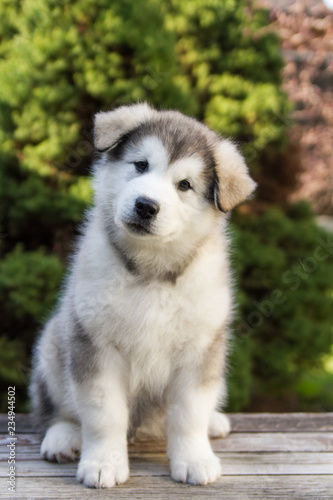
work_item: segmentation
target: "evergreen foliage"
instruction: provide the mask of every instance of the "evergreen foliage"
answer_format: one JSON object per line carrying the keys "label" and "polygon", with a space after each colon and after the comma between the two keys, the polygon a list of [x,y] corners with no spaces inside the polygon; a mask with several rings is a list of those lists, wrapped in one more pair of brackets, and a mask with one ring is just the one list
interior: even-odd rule
{"label": "evergreen foliage", "polygon": [[170,14],[167,19],[168,26],[177,33],[177,50],[181,63],[187,74],[198,103],[197,116],[215,130],[225,135],[232,136],[245,143],[251,143],[251,150],[260,153],[268,144],[282,142],[284,135],[286,113],[289,106],[285,95],[280,88],[280,71],[282,67],[282,60],[277,36],[266,29],[269,22],[268,11],[264,9],[251,9],[248,2],[233,0],[220,1],[212,0],[170,0]]}
{"label": "evergreen foliage", "polygon": [[[250,403],[249,394],[259,408],[276,410],[283,404],[296,407],[300,404],[297,398],[299,384],[304,382],[304,375],[321,366],[323,356],[330,351],[333,341],[333,294],[332,290],[333,270],[333,237],[317,226],[309,205],[303,202],[290,206],[286,214],[276,207],[269,208],[261,217],[236,214],[234,221],[235,266],[238,272],[241,291],[239,299],[240,313],[235,323],[235,339],[236,347],[231,364],[235,373],[241,365],[244,381],[231,391],[230,407],[239,409]],[[248,384],[248,393],[244,388]]]}
{"label": "evergreen foliage", "polygon": [[[0,386],[4,391],[0,409],[5,410],[7,385],[15,383],[21,392],[17,400],[17,411],[26,409],[26,383],[32,342],[54,303],[77,226],[92,196],[87,174],[94,155],[91,140],[92,118],[95,112],[122,104],[146,100],[157,107],[177,109],[200,119],[219,132],[233,137],[242,144],[255,174],[260,178],[264,153],[270,157],[285,143],[288,103],[280,88],[281,59],[278,38],[266,29],[269,21],[267,10],[253,8],[247,0],[113,0],[3,0],[0,5],[0,257],[0,309],[2,321],[0,344]],[[317,364],[332,340],[328,322],[332,320],[329,285],[332,280],[332,264],[329,258],[294,291],[281,281],[282,274],[300,260],[312,255],[318,232],[310,213],[296,207],[286,214],[274,208],[262,216],[235,214],[235,262],[239,275],[241,318],[247,317],[253,309],[253,300],[262,301],[275,287],[281,287],[287,298],[251,335],[236,336],[231,373],[231,409],[250,407],[254,397],[259,398],[276,391],[282,395],[290,392],[306,368]],[[279,166],[277,161],[269,174],[279,177]]]}

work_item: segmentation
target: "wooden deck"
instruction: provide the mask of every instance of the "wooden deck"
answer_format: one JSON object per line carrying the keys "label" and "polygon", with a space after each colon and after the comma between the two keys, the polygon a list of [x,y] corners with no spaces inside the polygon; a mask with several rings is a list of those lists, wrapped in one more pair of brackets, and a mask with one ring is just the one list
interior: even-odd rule
{"label": "wooden deck", "polygon": [[0,499],[16,498],[18,500],[28,499],[81,500],[90,499],[147,499],[151,498],[168,499],[208,499],[243,500],[252,499],[333,500],[333,413],[329,414],[231,414],[232,432],[228,438],[212,440],[213,448],[219,455],[223,468],[223,474],[217,483],[206,486],[194,486],[177,483],[170,479],[164,442],[140,442],[130,446],[130,459],[131,477],[127,483],[109,490],[96,490],[85,488],[75,480],[76,464],[54,464],[41,460],[39,456],[40,436],[32,431],[28,416],[24,415],[16,415],[16,492],[12,493],[7,491],[8,457],[7,415],[0,415],[0,438],[1,442],[0,461]]}

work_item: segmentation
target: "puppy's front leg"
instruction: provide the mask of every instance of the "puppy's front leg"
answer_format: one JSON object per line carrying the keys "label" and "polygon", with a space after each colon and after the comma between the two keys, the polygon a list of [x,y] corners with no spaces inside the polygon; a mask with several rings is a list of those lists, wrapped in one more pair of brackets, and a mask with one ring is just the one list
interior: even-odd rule
{"label": "puppy's front leg", "polygon": [[88,487],[105,488],[125,482],[128,478],[129,474],[127,447],[128,409],[127,404],[127,391],[125,378],[124,362],[116,348],[110,348],[107,353],[102,354],[93,374],[88,372],[90,368],[89,361],[85,366],[81,366],[81,378],[77,372],[75,378],[75,389],[77,406],[82,424],[82,451],[77,473],[77,479]]}
{"label": "puppy's front leg", "polygon": [[167,438],[167,452],[170,464],[172,478],[177,481],[203,485],[217,480],[221,473],[219,459],[213,452],[208,437],[208,429],[210,416],[216,404],[218,392],[218,383],[211,383],[207,386],[203,385],[197,385],[184,376],[185,383],[179,378],[169,392],[166,422]]}

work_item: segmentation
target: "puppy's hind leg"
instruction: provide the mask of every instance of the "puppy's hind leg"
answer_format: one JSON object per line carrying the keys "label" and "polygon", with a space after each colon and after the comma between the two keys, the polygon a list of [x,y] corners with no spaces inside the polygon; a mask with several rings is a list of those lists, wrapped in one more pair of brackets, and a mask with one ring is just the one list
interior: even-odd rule
{"label": "puppy's hind leg", "polygon": [[81,434],[80,427],[76,421],[74,408],[68,395],[64,358],[64,343],[60,335],[62,328],[60,317],[55,314],[46,325],[34,351],[33,366],[30,389],[33,420],[38,431],[47,430],[41,446],[41,455],[46,459],[52,461],[63,462],[75,460],[80,452],[81,444]]}
{"label": "puppy's hind leg", "polygon": [[231,427],[229,418],[224,414],[217,411],[213,411],[210,417],[208,433],[210,438],[220,438],[218,437],[225,438],[230,433]]}
{"label": "puppy's hind leg", "polygon": [[46,459],[50,461],[54,461],[61,463],[76,460],[79,456],[81,448],[81,433],[80,426],[73,422],[64,419],[56,421],[47,431],[41,446],[41,455]]}
{"label": "puppy's hind leg", "polygon": [[80,426],[70,417],[71,413],[70,409],[55,403],[53,399],[50,395],[50,391],[46,382],[43,377],[40,367],[33,372],[32,382],[30,388],[32,395],[33,413],[33,417],[37,430],[48,428],[41,446],[41,454],[46,460],[61,462],[73,461],[78,457],[81,447],[81,435]]}

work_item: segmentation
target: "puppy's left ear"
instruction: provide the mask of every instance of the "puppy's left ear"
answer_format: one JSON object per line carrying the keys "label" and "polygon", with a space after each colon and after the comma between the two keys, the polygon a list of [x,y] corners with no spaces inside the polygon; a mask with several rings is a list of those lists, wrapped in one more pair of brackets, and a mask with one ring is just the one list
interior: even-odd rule
{"label": "puppy's left ear", "polygon": [[156,112],[145,103],[144,103],[127,106],[122,106],[112,111],[106,112],[100,112],[95,115],[94,124],[94,143],[97,151],[102,152],[114,147],[123,135],[134,129],[147,120],[155,116]]}
{"label": "puppy's left ear", "polygon": [[256,183],[252,179],[248,173],[248,169],[242,156],[238,151],[235,145],[228,140],[222,140],[215,149],[216,169],[217,180],[215,185],[214,194],[214,201],[217,208],[223,212],[227,212],[242,202],[253,192],[256,187]]}

